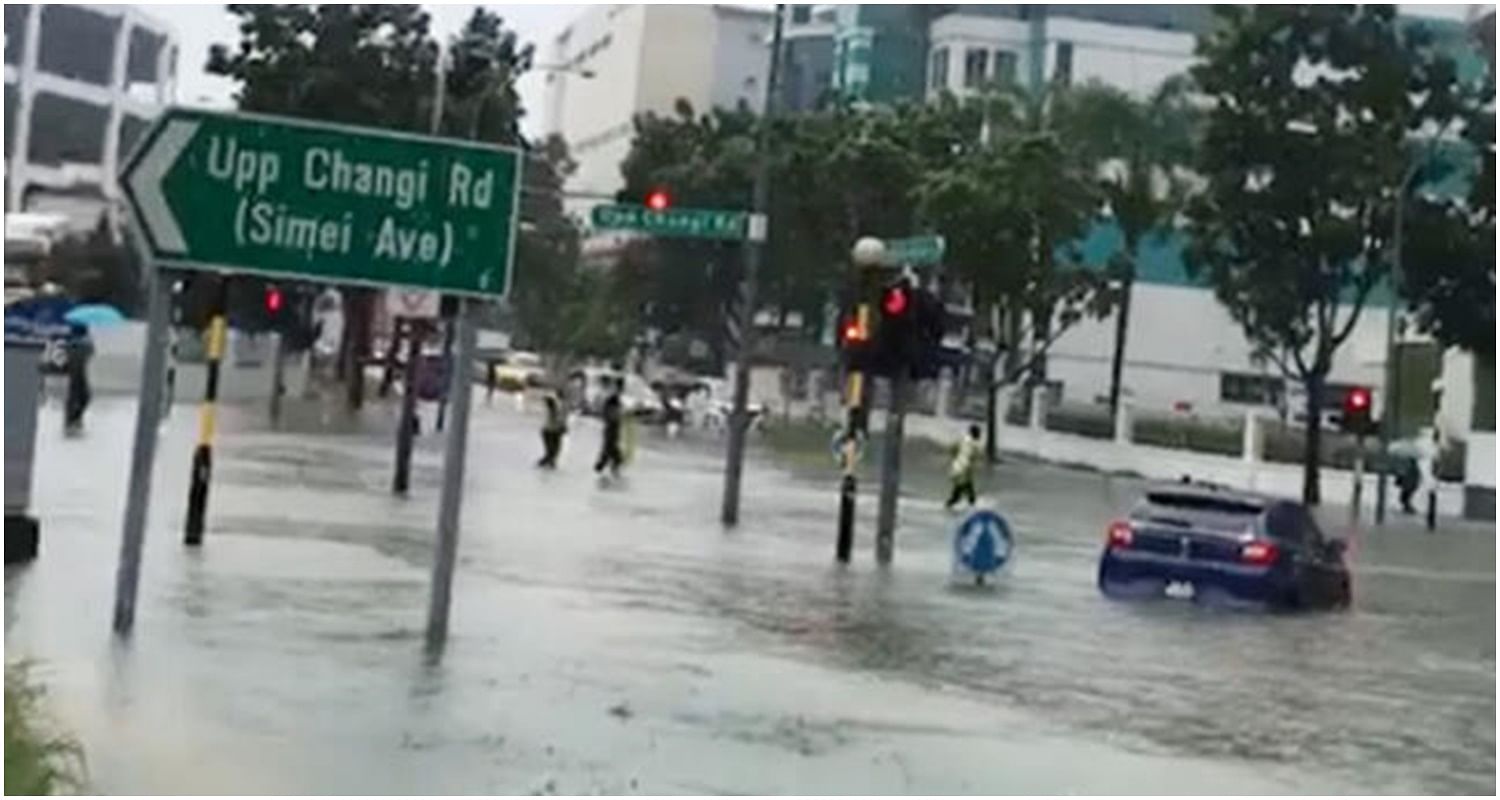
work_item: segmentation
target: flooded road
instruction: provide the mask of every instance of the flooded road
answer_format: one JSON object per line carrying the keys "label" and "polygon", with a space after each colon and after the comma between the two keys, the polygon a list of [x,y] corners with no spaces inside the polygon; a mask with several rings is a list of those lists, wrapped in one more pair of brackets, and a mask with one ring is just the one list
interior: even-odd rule
{"label": "flooded road", "polygon": [[410,501],[388,496],[391,445],[380,408],[334,436],[268,432],[252,408],[229,410],[220,442],[205,547],[192,553],[179,544],[195,419],[180,406],[163,429],[135,636],[116,642],[108,627],[133,407],[113,397],[97,402],[86,437],[62,439],[54,409],[43,410],[35,507],[43,522],[43,557],[6,577],[6,654],[34,657],[58,715],[86,745],[93,788],[102,792],[970,793],[1053,792],[1491,792],[1495,791],[1494,526],[1450,525],[1432,537],[1409,525],[1348,532],[1356,572],[1354,609],[1346,613],[1281,616],[1222,613],[1169,603],[1121,604],[1102,600],[1092,582],[1105,523],[1133,501],[1138,482],[1032,465],[1004,464],[986,483],[1019,534],[1017,558],[992,592],[950,587],[948,518],[934,498],[904,498],[894,569],[873,567],[873,496],[862,496],[855,562],[844,570],[832,564],[836,476],[795,472],[762,450],[747,468],[742,526],[728,533],[716,525],[723,458],[717,442],[643,438],[640,456],[619,484],[601,486],[588,471],[598,431],[577,423],[557,473],[535,471],[537,420],[504,404],[476,404],[451,637],[441,665],[426,664],[421,651],[441,456],[435,436],[421,441]]}

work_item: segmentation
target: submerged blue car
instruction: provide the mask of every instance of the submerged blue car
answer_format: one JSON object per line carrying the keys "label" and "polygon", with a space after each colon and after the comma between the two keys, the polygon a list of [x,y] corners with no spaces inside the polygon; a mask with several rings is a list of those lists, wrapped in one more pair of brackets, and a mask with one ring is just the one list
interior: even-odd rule
{"label": "submerged blue car", "polygon": [[1326,538],[1304,506],[1296,502],[1202,484],[1180,483],[1152,486],[1125,518],[1110,523],[1098,573],[1098,586],[1106,596],[1120,598],[1165,597],[1278,609],[1347,607],[1351,598],[1350,582],[1342,540]]}

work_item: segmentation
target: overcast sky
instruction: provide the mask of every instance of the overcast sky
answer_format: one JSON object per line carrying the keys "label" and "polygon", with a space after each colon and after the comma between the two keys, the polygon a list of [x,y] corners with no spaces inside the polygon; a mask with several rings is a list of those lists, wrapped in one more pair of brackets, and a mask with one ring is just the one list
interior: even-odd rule
{"label": "overcast sky", "polygon": [[[231,106],[234,84],[226,79],[206,74],[203,67],[208,49],[214,43],[234,44],[239,40],[236,22],[223,5],[171,5],[147,6],[147,11],[176,29],[181,47],[179,71],[178,102],[187,105]],[[523,42],[536,43],[539,56],[545,58],[546,44],[583,10],[585,5],[538,4],[487,5],[501,15],[508,27],[518,31]],[[525,108],[529,111],[522,128],[529,135],[541,134],[543,99],[543,78],[538,72],[522,77],[518,87]],[[459,28],[475,6],[471,4],[425,4],[433,19],[435,33],[444,39]],[[1468,5],[1443,4],[1439,5],[1402,5],[1403,13],[1462,18]]]}

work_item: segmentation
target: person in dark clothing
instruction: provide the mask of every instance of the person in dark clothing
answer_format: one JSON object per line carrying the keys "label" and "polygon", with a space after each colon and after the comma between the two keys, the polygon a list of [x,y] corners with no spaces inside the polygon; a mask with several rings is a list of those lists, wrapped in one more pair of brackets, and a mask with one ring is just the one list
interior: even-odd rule
{"label": "person in dark clothing", "polygon": [[619,387],[615,386],[602,407],[603,431],[601,451],[595,466],[595,473],[601,473],[608,467],[613,475],[617,475],[624,460],[621,448],[622,406]]}
{"label": "person in dark clothing", "polygon": [[1420,469],[1416,459],[1411,457],[1402,457],[1400,461],[1396,481],[1400,491],[1400,501],[1403,513],[1415,515],[1416,511],[1412,501],[1421,483]]}
{"label": "person in dark clothing", "polygon": [[87,372],[88,362],[92,354],[93,348],[87,329],[79,325],[73,325],[66,342],[67,354],[66,368],[67,374],[67,387],[65,403],[65,428],[71,432],[82,428],[84,414],[91,400],[91,391]]}
{"label": "person in dark clothing", "polygon": [[544,399],[546,416],[541,433],[544,449],[544,455],[538,463],[539,467],[551,469],[555,468],[562,441],[566,431],[566,417],[561,400],[555,392],[548,392]]}

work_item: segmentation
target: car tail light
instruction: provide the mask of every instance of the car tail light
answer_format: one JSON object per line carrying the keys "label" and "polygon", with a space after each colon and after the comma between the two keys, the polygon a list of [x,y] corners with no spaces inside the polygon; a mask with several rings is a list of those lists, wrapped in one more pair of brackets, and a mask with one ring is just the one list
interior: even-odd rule
{"label": "car tail light", "polygon": [[1133,541],[1133,530],[1130,523],[1125,520],[1116,520],[1110,523],[1107,533],[1107,543],[1110,548],[1130,548]]}
{"label": "car tail light", "polygon": [[1278,548],[1273,544],[1265,541],[1257,540],[1245,544],[1241,549],[1241,560],[1246,563],[1257,565],[1267,565],[1275,561],[1279,554]]}

